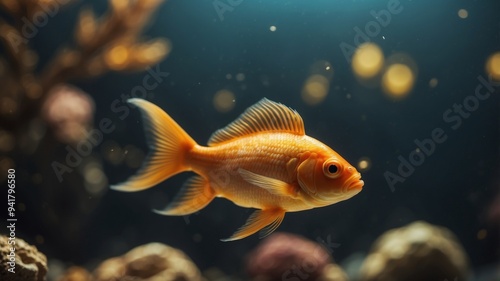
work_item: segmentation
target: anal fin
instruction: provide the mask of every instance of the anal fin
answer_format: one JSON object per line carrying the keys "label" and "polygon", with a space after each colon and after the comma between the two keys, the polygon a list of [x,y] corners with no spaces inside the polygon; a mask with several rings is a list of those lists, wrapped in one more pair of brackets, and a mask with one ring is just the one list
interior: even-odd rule
{"label": "anal fin", "polygon": [[180,216],[194,213],[202,209],[210,203],[214,198],[216,194],[210,186],[208,181],[202,177],[197,175],[190,178],[183,186],[180,191],[171,203],[163,210],[153,210],[158,214],[174,216]]}
{"label": "anal fin", "polygon": [[281,223],[285,215],[285,211],[278,208],[273,209],[257,210],[248,218],[245,224],[240,228],[230,237],[225,239],[220,240],[224,242],[238,240],[249,236],[255,233],[260,230],[262,230],[260,234],[260,239],[272,233]]}

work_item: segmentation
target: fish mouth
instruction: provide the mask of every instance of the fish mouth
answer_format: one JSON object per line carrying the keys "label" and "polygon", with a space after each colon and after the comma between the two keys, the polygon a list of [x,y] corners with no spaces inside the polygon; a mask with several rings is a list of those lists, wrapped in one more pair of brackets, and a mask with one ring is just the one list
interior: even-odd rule
{"label": "fish mouth", "polygon": [[347,185],[346,186],[345,191],[349,192],[354,191],[361,191],[361,190],[364,185],[364,181],[362,179],[361,181],[361,176],[358,172],[358,174],[351,176],[351,178],[347,181]]}

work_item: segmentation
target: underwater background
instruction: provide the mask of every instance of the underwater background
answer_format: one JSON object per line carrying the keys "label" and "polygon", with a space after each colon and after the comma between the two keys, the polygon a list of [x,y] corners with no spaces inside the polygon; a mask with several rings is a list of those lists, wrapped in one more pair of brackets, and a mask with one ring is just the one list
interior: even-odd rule
{"label": "underwater background", "polygon": [[[330,146],[359,170],[365,183],[362,192],[350,199],[327,207],[287,214],[277,231],[299,235],[309,240],[335,245],[328,253],[356,281],[357,271],[376,239],[386,231],[420,221],[449,229],[462,245],[470,268],[467,280],[500,280],[500,1],[486,1],[264,1],[238,0],[54,1],[45,18],[7,1],[0,1],[0,30],[2,41],[0,67],[0,169],[2,186],[7,187],[8,168],[16,169],[15,234],[47,256],[50,280],[73,264],[91,271],[106,258],[119,256],[139,245],[157,241],[183,251],[203,273],[215,267],[231,280],[248,280],[245,265],[248,255],[263,241],[256,235],[234,242],[220,242],[243,224],[254,210],[241,208],[224,199],[216,199],[200,212],[184,217],[159,216],[151,210],[165,208],[191,174],[185,172],[142,192],[126,193],[110,190],[108,185],[120,183],[136,172],[148,151],[140,113],[125,101],[133,97],[145,98],[162,108],[198,143],[204,145],[212,133],[236,119],[247,108],[265,97],[293,108],[303,117],[306,133]],[[7,188],[2,188],[5,210],[0,213],[2,224],[8,225]],[[44,1],[19,1],[37,12]],[[98,137],[84,133],[94,129],[101,131]],[[0,233],[8,235],[10,230],[2,226]],[[144,4],[142,10],[132,5]]]}

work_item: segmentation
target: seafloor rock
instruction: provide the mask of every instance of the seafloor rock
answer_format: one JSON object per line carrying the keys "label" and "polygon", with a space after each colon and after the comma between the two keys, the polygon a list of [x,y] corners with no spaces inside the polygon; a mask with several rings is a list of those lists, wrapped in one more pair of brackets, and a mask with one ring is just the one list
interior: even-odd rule
{"label": "seafloor rock", "polygon": [[[39,252],[35,246],[30,245],[20,238],[15,238],[15,244],[9,244],[9,237],[2,235],[0,238],[0,280],[19,281],[40,281],[45,280],[45,276],[47,272],[47,262],[46,257],[43,253]],[[8,264],[11,262],[11,256],[13,252],[15,256],[15,264]],[[12,265],[14,265],[14,273],[9,271],[9,267],[12,271]],[[11,252],[11,247],[15,247],[15,251]]]}
{"label": "seafloor rock", "polygon": [[247,256],[246,269],[249,275],[255,280],[263,281],[284,280],[344,280],[342,279],[327,279],[327,277],[320,279],[325,272],[333,276],[339,276],[335,271],[336,268],[327,267],[332,261],[329,254],[325,248],[319,244],[295,235],[283,233],[275,233],[265,240]]}
{"label": "seafloor rock", "polygon": [[98,268],[94,271],[94,280],[99,281],[133,280],[152,281],[168,281],[172,280],[179,281],[200,281],[204,280],[195,264],[181,251],[160,243],[151,243],[134,248],[123,256],[109,259],[100,264]]}
{"label": "seafloor rock", "polygon": [[431,280],[442,281],[446,280],[453,281],[466,280],[468,272],[468,259],[463,248],[453,234],[448,229],[431,225],[424,222],[416,222],[404,227],[391,230],[382,235],[375,243],[370,253],[367,257],[361,269],[361,281],[394,281],[399,280],[412,281]]}

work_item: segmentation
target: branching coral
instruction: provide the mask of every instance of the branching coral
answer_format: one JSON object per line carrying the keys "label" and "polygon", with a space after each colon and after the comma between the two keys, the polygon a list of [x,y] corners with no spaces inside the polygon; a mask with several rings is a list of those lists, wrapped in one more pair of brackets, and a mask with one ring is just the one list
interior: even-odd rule
{"label": "branching coral", "polygon": [[[38,116],[44,103],[50,101],[48,97],[55,86],[79,79],[101,75],[108,71],[132,71],[141,70],[160,61],[169,53],[170,45],[166,39],[155,39],[145,42],[140,40],[139,35],[154,11],[164,0],[109,0],[109,11],[98,19],[90,9],[81,10],[75,30],[75,43],[73,47],[63,47],[37,74],[38,53],[30,47],[30,40],[38,31],[35,25],[42,23],[60,11],[70,0],[22,0],[18,1],[0,0],[0,8],[10,16],[10,22],[0,19],[0,36],[7,58],[0,58],[0,84],[3,88],[0,95],[0,126],[11,133],[25,126],[29,121]],[[47,124],[52,121],[46,119]]]}
{"label": "branching coral", "polygon": [[[99,158],[91,155],[92,147],[84,159],[80,158],[77,165],[71,165],[72,172],[65,173],[63,180],[57,177],[51,163],[67,163],[69,149],[77,149],[79,144],[86,142],[92,128],[95,104],[91,96],[72,84],[81,79],[96,77],[110,71],[119,72],[139,71],[159,62],[170,52],[169,40],[159,38],[148,40],[141,38],[141,32],[163,0],[109,0],[108,10],[98,16],[88,7],[81,10],[75,20],[74,34],[62,35],[64,46],[57,47],[52,58],[46,58],[46,52],[33,47],[44,43],[43,39],[44,26],[52,19],[74,7],[71,0],[0,0],[0,171],[6,171],[10,168],[16,168],[16,183],[20,188],[16,191],[21,213],[25,208],[31,222],[43,224],[45,229],[40,235],[49,243],[58,241],[52,245],[63,252],[72,251],[79,247],[82,229],[88,221],[91,212],[98,204],[103,189],[107,184]],[[0,173],[0,182],[8,174]]]}

